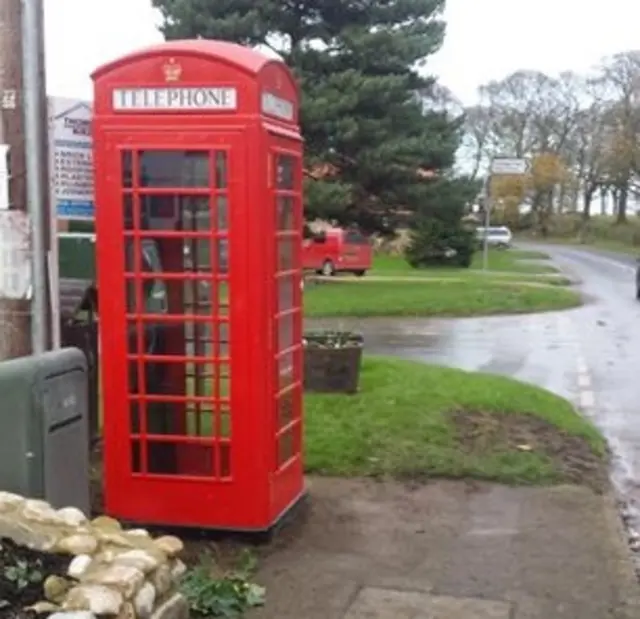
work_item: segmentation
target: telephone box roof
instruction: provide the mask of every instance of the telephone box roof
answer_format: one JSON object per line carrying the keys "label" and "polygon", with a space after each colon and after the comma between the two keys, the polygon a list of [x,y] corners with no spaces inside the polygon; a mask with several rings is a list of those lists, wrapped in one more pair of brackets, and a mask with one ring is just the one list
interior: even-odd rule
{"label": "telephone box roof", "polygon": [[250,74],[257,75],[265,65],[275,62],[285,64],[280,60],[272,58],[251,48],[225,41],[198,39],[168,41],[141,49],[98,67],[91,76],[94,80],[109,72],[133,61],[159,55],[183,55],[215,60],[232,65]]}

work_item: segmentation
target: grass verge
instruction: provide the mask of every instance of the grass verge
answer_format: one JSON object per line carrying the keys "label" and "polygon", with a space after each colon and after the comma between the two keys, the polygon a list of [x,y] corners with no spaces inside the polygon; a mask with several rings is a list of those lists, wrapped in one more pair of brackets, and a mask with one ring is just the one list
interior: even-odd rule
{"label": "grass verge", "polygon": [[570,481],[599,487],[606,482],[605,442],[594,427],[576,413],[569,402],[544,390],[506,378],[381,357],[366,357],[363,362],[360,393],[355,395],[309,394],[305,395],[306,468],[309,473],[342,476],[388,476],[396,478],[467,477],[516,484],[544,484]]}
{"label": "grass verge", "polygon": [[443,316],[455,317],[509,313],[524,313],[564,309],[580,305],[582,299],[576,292],[559,286],[531,285],[516,281],[496,281],[481,277],[470,279],[426,279],[419,282],[394,280],[361,280],[338,282],[325,282],[305,288],[304,308],[306,317],[350,316],[355,317],[378,316],[405,316],[420,317]]}
{"label": "grass verge", "polygon": [[[549,256],[542,252],[511,249],[507,250],[489,250],[488,268],[492,272],[505,272],[537,275],[558,273],[557,269],[550,264],[543,264],[527,261],[535,261],[548,260]],[[454,273],[452,274],[465,273],[472,274],[483,269],[483,261],[482,252],[476,252],[470,269],[449,268],[443,267],[439,268],[413,269],[402,256],[395,256],[377,255],[374,259],[372,274],[377,275],[389,275],[394,274],[413,275],[422,277],[437,274]]]}

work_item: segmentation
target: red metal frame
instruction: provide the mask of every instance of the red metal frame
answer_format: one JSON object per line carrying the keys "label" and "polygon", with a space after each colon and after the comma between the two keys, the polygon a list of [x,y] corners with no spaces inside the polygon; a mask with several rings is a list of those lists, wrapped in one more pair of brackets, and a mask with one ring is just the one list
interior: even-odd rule
{"label": "red metal frame", "polygon": [[[302,436],[302,312],[301,308],[302,148],[297,122],[297,92],[285,65],[233,44],[200,41],[167,43],[108,65],[95,73],[94,151],[96,174],[98,283],[102,309],[100,320],[104,405],[105,510],[111,515],[131,521],[188,526],[253,530],[269,529],[303,493]],[[166,63],[181,66],[182,84],[208,85],[211,75],[238,90],[238,108],[231,112],[118,112],[111,109],[113,88],[158,87]],[[260,93],[267,91],[293,103],[294,119],[274,118],[260,109]]]}

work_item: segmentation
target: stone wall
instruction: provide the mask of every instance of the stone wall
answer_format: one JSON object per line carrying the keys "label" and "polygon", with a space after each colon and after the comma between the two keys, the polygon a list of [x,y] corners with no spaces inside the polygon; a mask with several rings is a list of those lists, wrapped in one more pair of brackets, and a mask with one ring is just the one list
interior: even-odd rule
{"label": "stone wall", "polygon": [[48,503],[0,491],[0,538],[8,538],[17,543],[39,551],[65,554],[69,556],[68,577],[50,576],[44,581],[44,599],[31,608],[39,614],[49,615],[51,619],[91,619],[99,615],[110,615],[122,619],[188,619],[188,605],[178,590],[178,580],[186,568],[178,557],[184,546],[177,537],[167,536],[152,538],[145,529],[124,530],[116,520],[102,515],[91,521],[76,508],[53,509]]}

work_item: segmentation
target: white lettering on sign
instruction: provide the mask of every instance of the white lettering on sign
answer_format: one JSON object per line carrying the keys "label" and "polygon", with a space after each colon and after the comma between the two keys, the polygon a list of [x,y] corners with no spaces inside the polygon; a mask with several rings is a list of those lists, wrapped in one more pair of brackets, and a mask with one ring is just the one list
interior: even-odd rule
{"label": "white lettering on sign", "polygon": [[235,88],[221,87],[197,87],[193,88],[183,87],[167,87],[165,88],[148,88],[114,89],[112,95],[112,104],[115,111],[145,110],[154,111],[191,110],[209,110],[214,111],[233,110],[237,109],[237,92]]}
{"label": "white lettering on sign", "polygon": [[273,94],[268,92],[263,92],[261,100],[262,108],[262,112],[285,120],[292,121],[294,120],[294,107],[292,103]]}

